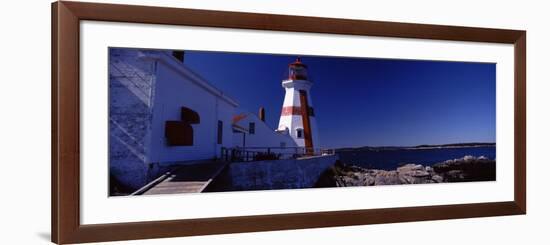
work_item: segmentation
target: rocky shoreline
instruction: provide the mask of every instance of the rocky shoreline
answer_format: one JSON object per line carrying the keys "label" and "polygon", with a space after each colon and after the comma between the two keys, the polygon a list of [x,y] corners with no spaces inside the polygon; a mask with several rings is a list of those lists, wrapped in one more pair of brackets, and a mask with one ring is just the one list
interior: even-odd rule
{"label": "rocky shoreline", "polygon": [[368,169],[352,165],[347,165],[339,161],[332,167],[323,173],[315,187],[335,187],[358,186],[394,185],[405,184],[418,184],[433,183],[456,182],[487,181],[492,181],[496,180],[496,161],[487,158],[483,156],[479,157],[465,156],[461,158],[449,160],[429,166],[411,163],[405,164],[394,170],[390,170]]}

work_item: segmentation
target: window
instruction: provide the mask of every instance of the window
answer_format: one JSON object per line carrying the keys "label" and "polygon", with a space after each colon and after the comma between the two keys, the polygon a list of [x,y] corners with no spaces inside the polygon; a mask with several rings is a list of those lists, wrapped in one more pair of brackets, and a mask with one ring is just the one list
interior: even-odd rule
{"label": "window", "polygon": [[255,134],[255,124],[254,122],[250,122],[249,125],[249,134]]}
{"label": "window", "polygon": [[185,107],[181,107],[181,120],[175,121],[165,121],[165,131],[166,143],[170,146],[193,146],[194,134],[192,124],[200,124],[200,117],[198,113],[189,108]]}
{"label": "window", "polygon": [[297,138],[303,138],[303,129],[299,128],[295,130],[297,131],[296,132]]}
{"label": "window", "polygon": [[218,121],[217,134],[217,144],[222,144],[223,142],[223,123],[222,121]]}

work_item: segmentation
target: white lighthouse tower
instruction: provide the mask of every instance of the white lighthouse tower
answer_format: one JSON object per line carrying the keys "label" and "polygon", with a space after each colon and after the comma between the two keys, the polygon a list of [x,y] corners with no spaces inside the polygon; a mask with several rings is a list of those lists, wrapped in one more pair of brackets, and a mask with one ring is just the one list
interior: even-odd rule
{"label": "white lighthouse tower", "polygon": [[308,79],[307,70],[307,66],[301,62],[301,58],[297,58],[293,63],[289,64],[288,71],[288,77],[282,81],[282,86],[286,91],[280,119],[278,129],[280,131],[287,131],[294,140],[298,146],[306,148],[306,153],[312,153],[319,148],[319,138],[313,105],[311,100],[310,91],[312,84]]}

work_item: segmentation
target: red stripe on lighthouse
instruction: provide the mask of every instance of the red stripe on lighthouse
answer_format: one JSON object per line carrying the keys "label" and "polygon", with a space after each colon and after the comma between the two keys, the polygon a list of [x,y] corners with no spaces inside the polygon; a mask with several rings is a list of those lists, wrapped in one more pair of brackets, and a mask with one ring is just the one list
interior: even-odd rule
{"label": "red stripe on lighthouse", "polygon": [[286,106],[282,108],[281,116],[297,115],[301,115],[301,108],[298,106]]}
{"label": "red stripe on lighthouse", "polygon": [[[281,116],[302,115],[302,107],[298,106],[286,106],[282,108]],[[310,107],[309,113],[308,111],[309,116],[314,116],[313,113],[313,109]]]}

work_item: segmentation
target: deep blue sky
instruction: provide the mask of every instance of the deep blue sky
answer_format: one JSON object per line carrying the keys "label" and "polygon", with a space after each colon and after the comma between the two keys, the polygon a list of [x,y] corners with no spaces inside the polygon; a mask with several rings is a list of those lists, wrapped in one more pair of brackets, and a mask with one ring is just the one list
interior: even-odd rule
{"label": "deep blue sky", "polygon": [[[495,142],[496,86],[496,64],[478,63],[356,58],[301,56],[302,60],[308,67],[308,72],[314,84],[310,91],[321,140],[321,147],[390,146],[407,146],[425,144],[437,144],[467,142]],[[276,55],[186,51],[184,63],[211,83],[238,101],[241,108],[256,113],[261,105],[266,108],[267,124],[273,128],[277,128],[285,91],[280,85],[289,64],[296,59],[297,55]]]}

